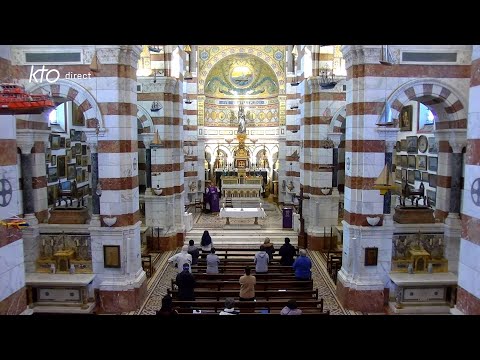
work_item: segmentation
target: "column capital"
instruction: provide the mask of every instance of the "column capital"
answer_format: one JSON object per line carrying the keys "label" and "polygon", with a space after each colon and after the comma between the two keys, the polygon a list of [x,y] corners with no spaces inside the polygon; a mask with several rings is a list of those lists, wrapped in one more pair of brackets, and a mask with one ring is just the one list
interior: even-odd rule
{"label": "column capital", "polygon": [[87,141],[86,139],[87,144],[90,148],[91,153],[95,153],[97,152],[98,144],[98,138],[104,137],[105,135],[106,129],[104,128],[98,128],[98,135],[97,132],[97,128],[89,128],[84,131],[86,135]]}
{"label": "column capital", "polygon": [[150,149],[150,146],[154,138],[155,134],[153,133],[143,133],[138,135],[138,140],[142,141],[144,144],[146,149]]}
{"label": "column capital", "polygon": [[397,135],[399,131],[399,128],[378,127],[376,130],[379,135],[379,140],[384,140],[386,145],[386,152],[388,153],[392,153],[394,147],[397,140]]}
{"label": "column capital", "polygon": [[30,154],[34,145],[35,141],[40,141],[44,143],[46,148],[49,141],[50,130],[42,130],[22,129],[18,129],[16,138],[17,142],[17,146],[22,150],[22,154]]}
{"label": "column capital", "polygon": [[448,141],[452,149],[453,153],[461,153],[467,142],[467,129],[443,129],[439,130],[435,130],[435,137],[436,141]]}
{"label": "column capital", "polygon": [[342,133],[337,133],[329,132],[328,134],[328,138],[332,140],[334,144],[335,148],[338,148],[340,144],[341,140]]}

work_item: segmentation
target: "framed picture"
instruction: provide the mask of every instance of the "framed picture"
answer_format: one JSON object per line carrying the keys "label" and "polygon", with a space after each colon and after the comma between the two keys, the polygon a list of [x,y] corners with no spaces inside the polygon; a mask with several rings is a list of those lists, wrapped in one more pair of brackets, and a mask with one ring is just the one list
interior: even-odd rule
{"label": "framed picture", "polygon": [[57,197],[58,191],[58,186],[56,185],[51,185],[47,187],[47,191],[48,205],[53,205]]}
{"label": "framed picture", "polygon": [[76,181],[77,183],[81,183],[82,181],[82,168],[78,167],[76,169]]}
{"label": "framed picture", "polygon": [[60,140],[61,136],[59,135],[53,135],[52,133],[51,138],[51,149],[54,150],[60,149]]}
{"label": "framed picture", "polygon": [[412,105],[408,105],[403,107],[400,112],[399,118],[400,122],[400,130],[403,131],[412,131],[413,111],[413,107]]}
{"label": "framed picture", "polygon": [[87,141],[87,137],[85,132],[82,132],[81,135],[81,140],[82,142],[86,142]]}
{"label": "framed picture", "polygon": [[395,147],[396,152],[400,152],[401,150],[401,142],[399,141],[397,141]]}
{"label": "framed picture", "polygon": [[408,175],[407,182],[410,184],[414,184],[415,182],[415,177],[414,170],[408,170]]}
{"label": "framed picture", "polygon": [[67,148],[66,151],[66,157],[67,163],[71,162],[72,158],[72,150],[69,148]]}
{"label": "framed picture", "polygon": [[76,155],[76,163],[77,165],[81,165],[82,161],[82,155]]}
{"label": "framed picture", "polygon": [[70,137],[71,141],[75,141],[72,139],[74,139],[76,130],[74,129],[70,129]]}
{"label": "framed picture", "polygon": [[367,266],[377,266],[378,256],[378,248],[376,247],[372,247],[370,248],[365,248],[365,260],[364,265]]}
{"label": "framed picture", "polygon": [[87,145],[82,145],[82,155],[87,155]]}
{"label": "framed picture", "polygon": [[428,157],[428,171],[435,171],[436,173],[438,166],[438,158],[436,157]]}
{"label": "framed picture", "polygon": [[76,153],[76,149],[75,145],[71,147],[72,155],[72,159],[77,155]]}
{"label": "framed picture", "polygon": [[77,126],[85,126],[85,120],[83,112],[81,111],[75,103],[72,103],[72,125]]}
{"label": "framed picture", "polygon": [[68,164],[67,171],[67,179],[70,180],[75,180],[76,178],[76,168],[75,164]]}
{"label": "framed picture", "polygon": [[88,181],[88,178],[87,173],[85,169],[82,169],[82,182]]}
{"label": "framed picture", "polygon": [[50,162],[51,166],[55,166],[57,165],[57,161],[56,160],[57,156],[55,155],[51,155]]}
{"label": "framed picture", "polygon": [[395,159],[395,163],[397,166],[401,166],[401,155],[396,155]]}
{"label": "framed picture", "polygon": [[427,195],[428,203],[429,206],[433,206],[433,208],[436,204],[436,191],[430,190],[426,190]]}
{"label": "framed picture", "polygon": [[422,181],[427,182],[429,181],[429,173],[427,172],[422,172]]}
{"label": "framed picture", "polygon": [[73,138],[72,136],[71,139],[73,141],[81,141],[82,135],[82,131],[76,131],[75,129],[74,134]]}
{"label": "framed picture", "polygon": [[82,156],[82,160],[81,165],[86,167],[88,165],[88,161],[89,157],[87,155],[83,155],[85,156]]}
{"label": "framed picture", "polygon": [[66,147],[66,138],[61,136],[60,139],[60,148],[62,149]]}
{"label": "framed picture", "polygon": [[75,145],[75,149],[76,155],[81,155],[82,153],[82,147],[81,143],[77,142]]}
{"label": "framed picture", "polygon": [[403,169],[402,170],[402,181],[407,181],[407,169],[405,168]]}
{"label": "framed picture", "polygon": [[395,180],[400,181],[401,181],[401,171],[398,167],[395,171]]}
{"label": "framed picture", "polygon": [[66,138],[65,143],[66,141],[65,146],[66,148],[70,148],[71,146],[71,140],[70,138]]}
{"label": "framed picture", "polygon": [[48,168],[48,183],[50,183],[58,181],[57,170],[57,168],[55,167],[52,167]]}
{"label": "framed picture", "polygon": [[425,155],[419,155],[417,156],[416,157],[416,169],[421,170],[427,170],[427,156]]}
{"label": "framed picture", "polygon": [[429,174],[429,186],[435,188],[436,188],[437,184],[436,186],[436,179],[437,175],[435,174]]}
{"label": "framed picture", "polygon": [[91,170],[91,165],[88,165],[87,168],[87,170],[90,174]]}
{"label": "framed picture", "polygon": [[57,156],[57,176],[60,178],[66,177],[67,168],[66,165],[66,156],[64,155],[60,155],[62,156]]}
{"label": "framed picture", "polygon": [[406,139],[402,139],[400,140],[401,144],[401,151],[407,151],[407,141]]}
{"label": "framed picture", "polygon": [[427,151],[428,147],[428,140],[426,136],[422,135],[418,137],[418,149],[421,153],[425,153]]}
{"label": "framed picture", "polygon": [[105,245],[103,246],[104,258],[104,267],[107,268],[119,268],[121,267],[120,254],[120,246],[118,245]]}
{"label": "framed picture", "polygon": [[437,141],[436,143],[435,138],[436,137],[430,137],[428,140],[428,151],[430,154],[434,154],[438,153]]}
{"label": "framed picture", "polygon": [[406,155],[401,155],[401,162],[400,164],[402,168],[407,168],[408,166],[408,156]]}
{"label": "framed picture", "polygon": [[415,169],[416,167],[416,156],[414,155],[408,155],[408,167],[411,168]]}
{"label": "framed picture", "polygon": [[418,170],[414,170],[414,177],[417,182],[417,180],[419,181],[423,180],[421,178],[421,172]]}
{"label": "framed picture", "polygon": [[46,162],[50,163],[51,161],[51,149],[49,148],[47,148],[45,152],[45,158]]}
{"label": "framed picture", "polygon": [[409,136],[406,138],[407,142],[407,152],[410,153],[418,153],[417,140],[418,139],[417,136]]}

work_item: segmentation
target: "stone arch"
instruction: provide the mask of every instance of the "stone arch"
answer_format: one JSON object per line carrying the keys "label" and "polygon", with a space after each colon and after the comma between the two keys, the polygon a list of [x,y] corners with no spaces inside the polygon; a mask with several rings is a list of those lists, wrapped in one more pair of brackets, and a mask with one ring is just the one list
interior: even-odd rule
{"label": "stone arch", "polygon": [[96,100],[88,90],[77,83],[67,79],[60,79],[53,83],[45,83],[35,84],[27,89],[28,92],[35,93],[48,93],[53,97],[58,97],[65,98],[75,103],[82,112],[86,121],[86,128],[96,128],[98,119],[98,124],[100,128],[104,128],[105,126],[101,111]]}
{"label": "stone arch", "polygon": [[142,106],[138,104],[137,105],[137,118],[140,123],[141,123],[142,129],[142,133],[151,133],[155,132],[153,121],[148,111]]}
{"label": "stone arch", "polygon": [[467,127],[467,113],[468,101],[449,85],[439,80],[438,79],[418,79],[410,81],[404,84],[397,89],[388,97],[387,102],[391,109],[392,119],[398,126],[398,119],[401,108],[410,101],[417,101],[431,108],[437,113],[438,119],[435,124],[435,129],[455,129],[459,128],[463,129]]}
{"label": "stone arch", "polygon": [[346,106],[344,105],[335,112],[332,118],[329,128],[329,132],[336,133],[341,133],[342,131],[342,127],[345,128],[346,112]]}

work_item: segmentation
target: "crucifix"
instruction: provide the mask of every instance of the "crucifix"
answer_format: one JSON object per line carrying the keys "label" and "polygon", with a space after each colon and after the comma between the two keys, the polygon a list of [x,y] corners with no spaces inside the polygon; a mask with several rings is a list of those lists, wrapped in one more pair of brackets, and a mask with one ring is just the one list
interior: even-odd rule
{"label": "crucifix", "polygon": [[300,194],[295,196],[298,200],[299,204],[298,208],[300,217],[300,232],[298,236],[298,246],[301,248],[307,248],[307,240],[305,232],[304,220],[303,215],[303,200],[306,199],[310,199],[310,197],[308,196],[304,196],[303,193],[303,187],[304,186],[300,185]]}

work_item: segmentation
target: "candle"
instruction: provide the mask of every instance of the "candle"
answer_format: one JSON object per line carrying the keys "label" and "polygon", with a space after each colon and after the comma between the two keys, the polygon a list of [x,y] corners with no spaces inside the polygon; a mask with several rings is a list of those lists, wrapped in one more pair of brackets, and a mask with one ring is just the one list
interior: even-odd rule
{"label": "candle", "polygon": [[85,246],[89,245],[88,244],[88,239],[85,239]]}
{"label": "candle", "polygon": [[440,239],[439,238],[438,245],[441,245],[442,244],[442,240]]}
{"label": "candle", "polygon": [[399,239],[396,239],[396,242],[395,242],[398,247],[399,241]]}
{"label": "candle", "polygon": [[433,243],[433,238],[431,238],[430,240],[430,244],[432,247]]}
{"label": "candle", "polygon": [[52,238],[50,242],[51,244],[52,247],[54,244],[54,242]]}
{"label": "candle", "polygon": [[77,238],[75,241],[76,243],[77,248],[79,245],[79,241]]}
{"label": "candle", "polygon": [[42,245],[45,246],[45,239],[42,240]]}

